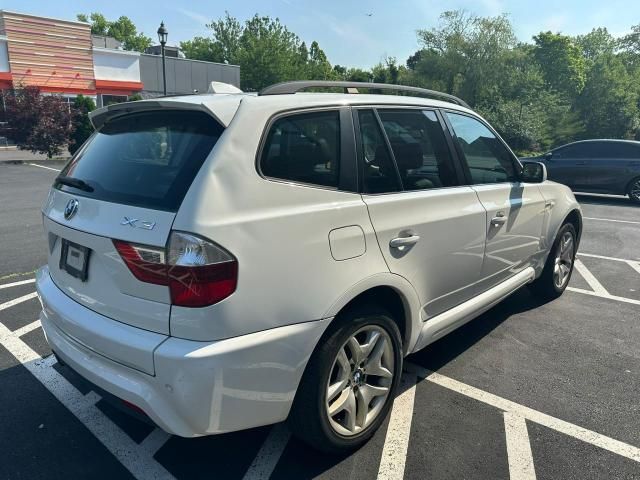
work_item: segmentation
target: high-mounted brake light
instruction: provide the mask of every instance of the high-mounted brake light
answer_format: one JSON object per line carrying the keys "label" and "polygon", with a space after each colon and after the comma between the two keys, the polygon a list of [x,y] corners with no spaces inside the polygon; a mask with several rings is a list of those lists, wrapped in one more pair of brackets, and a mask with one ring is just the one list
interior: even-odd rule
{"label": "high-mounted brake light", "polygon": [[166,250],[117,240],[113,240],[116,249],[134,276],[141,281],[169,287],[172,304],[187,307],[201,307],[214,304],[226,298],[234,292],[237,286],[238,268],[237,260],[228,252],[212,242],[192,234],[173,231],[170,236]]}

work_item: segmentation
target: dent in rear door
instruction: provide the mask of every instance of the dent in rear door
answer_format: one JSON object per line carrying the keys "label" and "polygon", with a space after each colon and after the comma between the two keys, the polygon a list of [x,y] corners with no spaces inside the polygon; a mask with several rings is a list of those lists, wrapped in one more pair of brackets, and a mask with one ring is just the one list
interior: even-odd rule
{"label": "dent in rear door", "polygon": [[[479,287],[479,291],[483,291],[496,285],[525,268],[533,265],[537,254],[541,248],[541,238],[545,213],[546,202],[537,185],[520,183],[499,183],[501,184],[479,185],[473,187],[487,212],[486,230],[487,234],[485,255]],[[504,218],[504,223],[495,223],[494,218]]]}
{"label": "dent in rear door", "polygon": [[450,153],[441,123],[434,111],[413,109],[393,108],[388,110],[378,109],[379,115],[374,115],[371,110],[358,110],[360,160],[363,182],[363,196],[383,255],[390,270],[410,281],[419,295],[426,319],[432,317],[470,299],[474,294],[483,261],[486,213],[474,191],[466,186],[459,186],[460,178]]}
{"label": "dent in rear door", "polygon": [[[384,257],[391,271],[408,279],[419,294],[426,317],[433,317],[473,297],[483,262],[486,214],[474,191],[467,186],[440,190],[407,192],[384,195],[363,195]],[[391,240],[410,234],[421,237],[413,246],[398,249],[391,246]]]}

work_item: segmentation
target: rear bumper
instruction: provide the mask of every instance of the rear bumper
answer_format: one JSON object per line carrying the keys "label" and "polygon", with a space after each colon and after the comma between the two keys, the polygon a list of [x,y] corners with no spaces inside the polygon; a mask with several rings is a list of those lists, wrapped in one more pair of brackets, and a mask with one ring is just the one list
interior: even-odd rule
{"label": "rear bumper", "polygon": [[[101,316],[72,301],[52,283],[46,266],[37,273],[37,286],[43,307],[41,322],[48,341],[57,355],[75,371],[104,390],[139,407],[160,427],[170,433],[185,437],[189,437],[233,431],[275,423],[286,419],[307,361],[330,319],[292,325],[224,340],[209,342],[199,342],[167,337],[149,352],[153,357],[154,374],[146,373],[131,362],[127,365],[121,359],[115,360],[92,348],[93,316]],[[125,325],[128,330],[125,339],[115,338],[125,351],[135,342],[136,333],[143,338],[150,332]],[[74,316],[75,335],[68,334],[64,327],[71,321],[68,316]],[[124,325],[102,316],[101,320]],[[71,312],[64,311],[70,308],[68,301],[73,302]]]}

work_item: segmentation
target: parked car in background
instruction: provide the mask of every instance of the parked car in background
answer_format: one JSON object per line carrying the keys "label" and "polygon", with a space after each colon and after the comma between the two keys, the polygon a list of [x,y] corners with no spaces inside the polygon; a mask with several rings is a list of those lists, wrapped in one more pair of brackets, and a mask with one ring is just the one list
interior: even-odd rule
{"label": "parked car in background", "polygon": [[565,184],[575,191],[606,194],[628,195],[631,200],[640,204],[640,142],[636,141],[599,139],[580,141],[558,147],[539,157],[529,157],[520,159],[524,161],[537,161],[542,162],[546,165],[549,179]]}
{"label": "parked car in background", "polygon": [[[569,283],[582,227],[580,208],[568,187],[547,181],[544,165],[535,161],[523,166],[494,130],[462,101],[449,95],[404,86],[339,82],[293,82],[271,86],[257,95],[237,93],[164,98],[112,105],[90,113],[96,131],[56,178],[42,212],[50,260],[37,274],[37,289],[43,308],[41,320],[48,342],[60,361],[172,434],[189,437],[228,432],[290,420],[293,433],[319,449],[334,452],[355,448],[370,438],[388,414],[402,370],[403,358],[451,332],[527,284],[540,297],[549,300],[561,295]],[[405,96],[354,94],[358,87],[420,93],[446,101]],[[342,87],[352,93],[296,93],[304,88]]]}

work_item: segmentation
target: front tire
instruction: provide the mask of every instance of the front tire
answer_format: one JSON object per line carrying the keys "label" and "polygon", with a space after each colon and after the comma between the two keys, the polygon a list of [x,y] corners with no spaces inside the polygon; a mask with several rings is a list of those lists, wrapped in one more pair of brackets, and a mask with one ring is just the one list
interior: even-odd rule
{"label": "front tire", "polygon": [[640,177],[632,180],[629,186],[627,194],[631,201],[637,204],[640,204]]}
{"label": "front tire", "polygon": [[542,273],[539,278],[528,285],[534,294],[544,300],[550,301],[561,296],[568,285],[573,271],[577,246],[577,237],[575,227],[570,223],[566,223],[560,228],[546,262]]}
{"label": "front tire", "polygon": [[400,333],[390,313],[377,307],[362,307],[341,315],[328,329],[310,360],[298,389],[289,419],[289,423],[293,434],[316,449],[329,453],[340,453],[358,448],[369,440],[384,420],[389,412],[402,370],[402,343]]}

